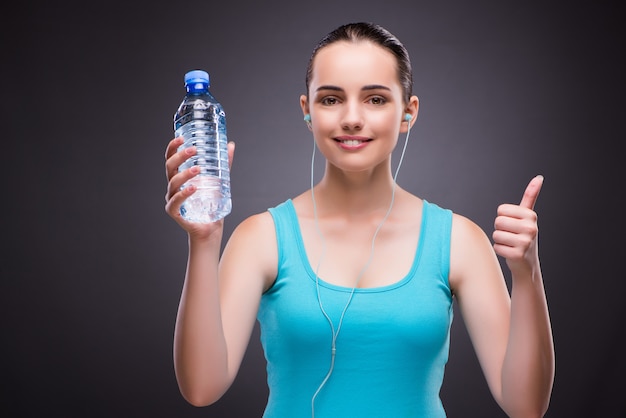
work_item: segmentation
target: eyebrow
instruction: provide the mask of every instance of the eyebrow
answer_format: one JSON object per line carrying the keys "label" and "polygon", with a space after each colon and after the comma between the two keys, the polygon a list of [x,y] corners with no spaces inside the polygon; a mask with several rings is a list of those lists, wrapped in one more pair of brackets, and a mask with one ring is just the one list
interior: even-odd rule
{"label": "eyebrow", "polygon": [[[381,90],[379,89],[390,91],[392,90],[390,88],[383,85],[367,85],[361,88],[362,91],[375,90]],[[344,90],[340,87],[331,85],[324,85],[317,88],[316,91],[327,90],[338,91],[342,91]]]}

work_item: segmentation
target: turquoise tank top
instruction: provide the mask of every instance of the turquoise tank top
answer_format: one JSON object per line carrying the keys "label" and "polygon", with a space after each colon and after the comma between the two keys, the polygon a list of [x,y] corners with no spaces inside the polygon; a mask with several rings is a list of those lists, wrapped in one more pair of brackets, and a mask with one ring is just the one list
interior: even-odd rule
{"label": "turquoise tank top", "polygon": [[[334,371],[315,399],[315,418],[356,417],[360,418],[401,417],[437,418],[446,416],[439,395],[449,351],[450,328],[453,316],[453,302],[448,280],[452,212],[424,200],[420,237],[411,270],[402,280],[388,286],[357,289],[347,310],[337,339]],[[263,418],[311,418],[311,400],[330,368],[332,331],[318,304],[315,272],[308,261],[295,209],[290,199],[274,208],[269,209],[275,224],[278,249],[278,272],[275,284],[262,295],[258,315],[262,344],[267,362],[269,397]],[[319,285],[323,306],[337,329],[339,319],[352,289],[327,283],[320,278]]]}

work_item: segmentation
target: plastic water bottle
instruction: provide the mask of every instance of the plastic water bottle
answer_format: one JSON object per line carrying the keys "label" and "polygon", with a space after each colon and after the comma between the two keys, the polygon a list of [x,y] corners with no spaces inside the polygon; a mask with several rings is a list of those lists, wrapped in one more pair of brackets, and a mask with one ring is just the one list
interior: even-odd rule
{"label": "plastic water bottle", "polygon": [[179,150],[193,146],[197,148],[197,153],[180,165],[179,172],[194,166],[200,167],[200,173],[182,185],[181,190],[192,183],[198,189],[184,201],[180,211],[183,218],[191,222],[206,223],[217,221],[230,213],[232,208],[230,185],[230,176],[228,162],[226,120],[224,111],[221,105],[212,95],[209,90],[210,84],[208,72],[200,70],[194,70],[185,74],[186,95],[174,115],[174,125],[175,137],[183,136],[184,141]]}

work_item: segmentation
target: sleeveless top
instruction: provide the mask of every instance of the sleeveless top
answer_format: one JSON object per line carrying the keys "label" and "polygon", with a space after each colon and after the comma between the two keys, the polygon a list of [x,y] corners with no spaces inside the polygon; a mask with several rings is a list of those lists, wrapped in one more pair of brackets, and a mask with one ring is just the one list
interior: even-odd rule
{"label": "sleeveless top", "polygon": [[[449,351],[450,329],[453,317],[453,298],[448,282],[452,212],[424,200],[419,240],[411,269],[405,277],[393,284],[372,288],[357,288],[346,312],[336,342],[336,354],[333,371],[315,399],[315,418],[359,417],[420,417],[437,418],[446,416],[439,395]],[[278,273],[274,284],[262,296],[257,318],[260,324],[261,341],[267,362],[269,397],[263,418],[295,418],[312,416],[312,399],[330,369],[332,330],[319,305],[315,272],[308,261],[295,209],[290,199],[270,210],[275,224],[278,249]],[[319,291],[324,309],[333,322],[335,331],[352,289],[331,284],[318,277]]]}

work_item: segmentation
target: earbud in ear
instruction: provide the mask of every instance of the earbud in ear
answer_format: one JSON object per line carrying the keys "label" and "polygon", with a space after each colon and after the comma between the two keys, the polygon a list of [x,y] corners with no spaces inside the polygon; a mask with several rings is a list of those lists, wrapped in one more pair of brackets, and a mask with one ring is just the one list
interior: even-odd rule
{"label": "earbud in ear", "polygon": [[404,119],[407,123],[408,122],[412,119],[412,115],[410,113],[406,113],[404,117]]}
{"label": "earbud in ear", "polygon": [[309,130],[312,130],[311,118],[310,114],[308,114],[304,115],[304,118],[303,118]]}

